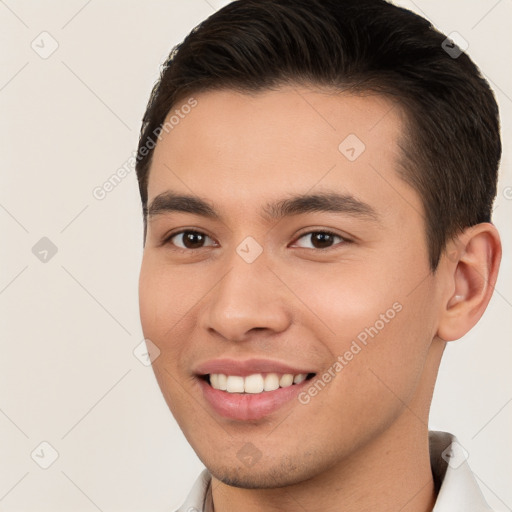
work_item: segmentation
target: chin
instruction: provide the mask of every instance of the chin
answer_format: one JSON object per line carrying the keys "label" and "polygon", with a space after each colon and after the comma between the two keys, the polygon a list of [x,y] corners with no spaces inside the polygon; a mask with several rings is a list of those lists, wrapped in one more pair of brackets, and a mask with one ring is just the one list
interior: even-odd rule
{"label": "chin", "polygon": [[291,461],[277,463],[273,465],[268,464],[264,465],[259,462],[255,463],[253,467],[240,466],[238,461],[230,467],[216,465],[216,467],[207,466],[208,470],[218,480],[229,486],[247,489],[266,489],[279,488],[288,486],[298,484],[315,476],[312,468],[305,465],[299,465]]}

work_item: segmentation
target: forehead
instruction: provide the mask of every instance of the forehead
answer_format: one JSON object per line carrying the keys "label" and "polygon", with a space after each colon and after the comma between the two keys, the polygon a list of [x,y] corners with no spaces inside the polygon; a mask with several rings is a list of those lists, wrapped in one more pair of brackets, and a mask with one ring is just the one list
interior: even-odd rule
{"label": "forehead", "polygon": [[[174,106],[168,117],[170,129],[163,133],[154,151],[148,184],[148,204],[158,195],[169,190],[210,198],[222,208],[247,213],[273,198],[280,199],[285,194],[307,193],[319,188],[353,196],[383,210],[411,208],[411,201],[421,208],[418,196],[398,175],[400,156],[399,143],[403,135],[403,116],[400,108],[389,100],[377,95],[358,95],[315,89],[287,86],[276,90],[247,94],[230,90],[210,91],[196,95],[192,103],[187,99]],[[188,102],[194,108],[183,108]]]}

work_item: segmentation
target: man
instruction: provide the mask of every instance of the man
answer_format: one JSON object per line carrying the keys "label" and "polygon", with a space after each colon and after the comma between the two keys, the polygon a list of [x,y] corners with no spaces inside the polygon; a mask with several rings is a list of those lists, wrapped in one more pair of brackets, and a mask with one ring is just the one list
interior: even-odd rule
{"label": "man", "polygon": [[238,0],[223,8],[197,27],[171,54],[154,89],[143,121],[137,167],[145,224],[145,246],[140,278],[140,310],[144,335],[161,353],[152,365],[162,393],[188,441],[206,467],[179,511],[287,510],[440,512],[489,510],[464,458],[464,450],[450,433],[428,432],[428,414],[437,372],[446,343],[461,337],[479,321],[492,295],[501,257],[500,238],[490,219],[501,149],[497,106],[492,93],[468,55],[419,16],[381,0]]}

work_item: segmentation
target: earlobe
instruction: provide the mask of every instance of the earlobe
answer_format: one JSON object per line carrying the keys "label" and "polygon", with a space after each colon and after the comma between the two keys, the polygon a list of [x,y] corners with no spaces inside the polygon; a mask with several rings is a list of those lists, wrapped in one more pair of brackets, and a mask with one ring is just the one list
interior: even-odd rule
{"label": "earlobe", "polygon": [[499,266],[501,259],[501,244],[499,235],[494,225],[487,223],[481,223],[467,229],[453,240],[449,244],[440,262],[444,268],[444,272],[440,273],[446,281],[446,291],[437,334],[442,340],[449,341],[459,339],[469,331],[479,320],[483,314],[491,298],[497,278]]}

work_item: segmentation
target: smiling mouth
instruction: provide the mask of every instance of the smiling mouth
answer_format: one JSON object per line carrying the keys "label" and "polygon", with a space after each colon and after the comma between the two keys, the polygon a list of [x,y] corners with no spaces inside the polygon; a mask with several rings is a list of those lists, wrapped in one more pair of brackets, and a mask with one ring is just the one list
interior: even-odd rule
{"label": "smiling mouth", "polygon": [[283,374],[275,373],[256,373],[245,376],[232,375],[228,375],[220,373],[210,373],[212,374],[201,375],[200,378],[208,383],[214,389],[234,394],[260,394],[295,385],[312,378],[317,374],[309,373],[294,374],[288,373]]}

